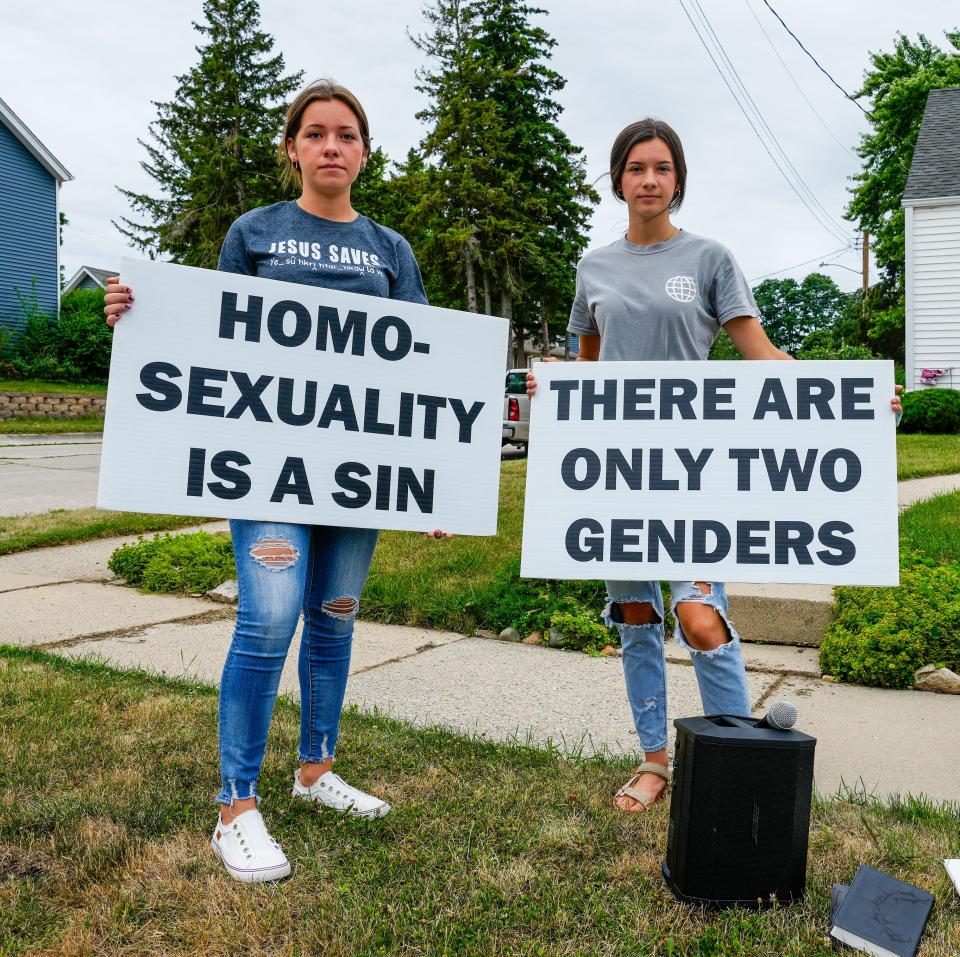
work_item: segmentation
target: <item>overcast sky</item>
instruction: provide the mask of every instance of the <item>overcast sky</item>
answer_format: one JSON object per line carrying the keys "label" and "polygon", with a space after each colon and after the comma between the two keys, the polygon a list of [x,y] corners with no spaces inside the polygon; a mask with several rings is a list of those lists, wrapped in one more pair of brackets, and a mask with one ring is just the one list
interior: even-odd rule
{"label": "overcast sky", "polygon": [[[716,238],[732,249],[751,281],[770,273],[800,278],[855,236],[849,224],[839,239],[815,220],[774,166],[705,52],[679,0],[628,3],[623,0],[555,0],[539,21],[557,41],[553,65],[569,82],[559,98],[564,108],[561,124],[573,142],[585,148],[590,179],[604,176],[613,138],[624,125],[647,114],[661,117],[678,129],[689,165],[687,200],[675,221],[688,230]],[[150,101],[170,99],[175,89],[174,77],[194,65],[199,36],[190,25],[202,16],[202,0],[128,1],[5,0],[0,17],[3,55],[0,59],[0,95],[76,178],[61,188],[61,207],[69,219],[62,256],[68,278],[81,264],[113,269],[122,255],[134,255],[110,222],[129,211],[116,186],[149,192],[153,183],[138,167],[145,154],[137,142],[156,113]],[[850,176],[859,170],[859,160],[850,151],[866,128],[863,114],[820,73],[760,0],[700,0],[700,5],[749,92],[792,163],[831,219],[842,221]],[[413,86],[421,56],[407,36],[422,31],[421,4],[415,0],[370,0],[333,4],[299,4],[261,0],[262,24],[285,57],[288,71],[303,69],[307,79],[328,75],[351,87],[366,106],[375,143],[400,158],[424,133],[414,115],[424,102]],[[891,49],[897,31],[914,38],[919,31],[943,46],[943,32],[960,23],[955,0],[773,0],[771,4],[819,61],[848,92],[858,88],[871,51]],[[601,202],[591,223],[590,246],[608,244],[625,231],[626,214],[600,179]],[[838,267],[826,270],[844,289],[859,286],[859,275]],[[830,259],[859,271],[861,254],[852,250]],[[817,112],[810,109],[778,58],[778,53]]]}

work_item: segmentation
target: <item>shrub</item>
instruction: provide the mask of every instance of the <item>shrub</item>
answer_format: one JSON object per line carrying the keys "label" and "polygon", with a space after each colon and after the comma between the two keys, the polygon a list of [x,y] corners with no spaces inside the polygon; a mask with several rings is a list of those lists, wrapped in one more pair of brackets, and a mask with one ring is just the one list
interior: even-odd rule
{"label": "shrub", "polygon": [[902,400],[904,413],[899,429],[905,433],[946,434],[955,434],[960,432],[960,391],[943,388],[930,388],[923,391],[914,391],[906,393]]}
{"label": "shrub", "polygon": [[900,587],[894,588],[838,587],[834,592],[836,617],[820,644],[820,665],[823,672],[845,681],[877,687],[908,688],[913,685],[915,671],[928,663],[960,671],[960,563],[934,564],[921,553],[904,550],[901,556]]}
{"label": "shrub", "polygon": [[235,569],[231,540],[225,533],[213,534],[204,531],[171,536],[167,535],[122,546],[114,552],[108,563],[110,570],[131,584],[140,586],[143,591],[161,593],[175,591],[190,593],[204,592],[235,576]]}
{"label": "shrub", "polygon": [[619,645],[619,635],[615,629],[607,628],[598,617],[597,611],[578,607],[573,611],[554,611],[550,617],[550,626],[564,636],[563,647],[572,648],[596,655],[607,645]]}
{"label": "shrub", "polygon": [[561,599],[572,599],[575,605],[593,608],[595,616],[599,614],[605,599],[604,583],[595,581],[543,580],[520,577],[520,558],[514,557],[502,566],[489,584],[473,602],[485,625],[495,631],[511,626],[526,634],[536,630],[544,631],[549,627],[550,617],[553,612],[561,609]]}
{"label": "shrub", "polygon": [[56,327],[56,343],[57,353],[62,362],[78,370],[80,378],[72,381],[105,383],[108,377],[113,333],[105,321],[103,313],[103,293],[99,290],[76,290],[63,297],[59,322]]}
{"label": "shrub", "polygon": [[98,290],[77,290],[62,298],[60,320],[43,314],[32,300],[21,299],[21,306],[27,321],[23,333],[5,344],[3,370],[4,377],[16,379],[39,379],[58,382],[105,383],[108,377],[112,336],[102,314],[102,293]]}

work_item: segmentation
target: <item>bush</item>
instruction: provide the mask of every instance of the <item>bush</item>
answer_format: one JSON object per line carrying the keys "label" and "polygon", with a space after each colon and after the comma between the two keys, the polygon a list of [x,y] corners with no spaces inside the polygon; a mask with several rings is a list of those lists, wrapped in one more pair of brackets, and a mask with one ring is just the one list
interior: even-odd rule
{"label": "bush", "polygon": [[143,591],[159,593],[172,592],[203,593],[236,576],[231,539],[224,533],[214,534],[202,532],[161,536],[121,547],[114,552],[108,563],[110,570],[131,584],[140,586]]}
{"label": "bush", "polygon": [[20,300],[27,321],[23,333],[5,342],[0,372],[4,378],[21,379],[39,379],[58,382],[105,383],[108,377],[112,336],[102,314],[102,293],[98,290],[77,290],[63,297],[59,321],[40,312],[34,300]]}
{"label": "bush", "polygon": [[904,413],[900,426],[902,432],[946,435],[960,433],[960,391],[944,388],[930,388],[923,391],[906,392],[902,400]]}
{"label": "bush", "polygon": [[103,313],[103,293],[99,290],[76,290],[63,297],[61,304],[60,320],[56,327],[56,343],[57,353],[62,362],[78,370],[80,378],[68,380],[95,383],[105,383],[108,379],[113,332],[105,321]]}
{"label": "bush", "polygon": [[820,644],[820,665],[823,672],[849,682],[878,687],[907,688],[913,686],[915,670],[925,665],[945,666],[960,673],[960,563],[935,564],[921,553],[904,550],[901,556],[900,587],[894,588],[838,587],[834,592],[836,617]]}
{"label": "bush", "polygon": [[565,647],[598,650],[608,644],[619,644],[619,637],[615,630],[607,629],[599,619],[606,595],[604,583],[596,581],[547,580],[520,578],[520,558],[514,558],[500,569],[490,584],[473,602],[483,623],[492,630],[499,631],[507,627],[515,627],[523,636],[537,630],[546,634],[551,626],[565,636]]}

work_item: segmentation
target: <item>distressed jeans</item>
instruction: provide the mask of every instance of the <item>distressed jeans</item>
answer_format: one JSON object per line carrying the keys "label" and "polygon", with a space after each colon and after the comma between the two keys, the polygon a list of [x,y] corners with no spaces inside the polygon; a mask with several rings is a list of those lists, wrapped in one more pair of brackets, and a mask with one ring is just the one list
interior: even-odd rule
{"label": "distressed jeans", "polygon": [[305,620],[299,658],[301,705],[300,761],[319,762],[334,755],[350,661],[355,617],[377,540],[377,530],[238,520],[230,521],[239,593],[236,626],[221,678],[219,714],[219,748],[222,788],[216,800],[222,804],[257,796],[256,787],[282,671],[301,611]]}
{"label": "distressed jeans", "polygon": [[[667,748],[668,735],[665,655],[664,604],[659,582],[607,581],[608,602],[603,614],[606,623],[617,628],[621,637],[623,664],[628,697],[641,747],[646,754]],[[728,619],[728,604],[723,583],[710,583],[710,594],[703,594],[693,581],[670,581],[672,609],[676,620],[676,636],[679,643],[690,652],[705,714],[726,714],[750,716],[750,704],[739,636]],[[699,651],[687,643],[676,613],[677,605],[683,602],[699,602],[717,609],[731,636],[729,642],[711,651]],[[633,625],[624,623],[619,605],[633,602],[650,603],[660,621],[651,624]]]}

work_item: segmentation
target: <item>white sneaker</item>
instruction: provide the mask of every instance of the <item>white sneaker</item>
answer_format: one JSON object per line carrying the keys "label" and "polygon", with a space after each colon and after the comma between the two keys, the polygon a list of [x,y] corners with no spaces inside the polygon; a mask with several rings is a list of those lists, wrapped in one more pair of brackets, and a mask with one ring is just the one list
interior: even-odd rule
{"label": "white sneaker", "polygon": [[390,804],[349,785],[333,772],[329,771],[324,774],[312,785],[308,787],[300,783],[299,768],[295,773],[292,795],[303,800],[314,801],[338,811],[345,812],[353,816],[368,818],[382,817],[391,810]]}
{"label": "white sneaker", "polygon": [[230,824],[224,824],[219,818],[211,840],[211,846],[221,859],[228,873],[237,880],[245,882],[261,882],[282,879],[290,874],[291,866],[279,844],[268,832],[262,816],[256,808],[240,813]]}

